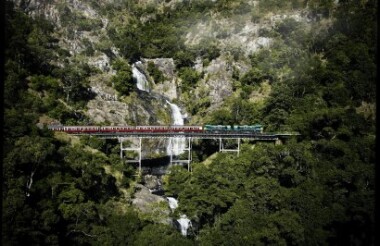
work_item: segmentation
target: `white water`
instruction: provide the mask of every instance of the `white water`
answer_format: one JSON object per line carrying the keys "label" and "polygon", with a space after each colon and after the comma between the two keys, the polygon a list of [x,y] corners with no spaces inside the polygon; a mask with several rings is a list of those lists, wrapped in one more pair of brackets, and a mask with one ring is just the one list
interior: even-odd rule
{"label": "white water", "polygon": [[191,222],[187,217],[186,215],[181,215],[180,219],[177,220],[177,221],[180,225],[181,233],[183,236],[187,236],[187,231],[190,226],[191,226]]}
{"label": "white water", "polygon": [[[173,145],[171,149],[169,145],[167,148],[167,154],[169,155],[173,154],[174,155],[179,155],[185,151],[183,150],[186,146],[186,140],[183,138],[173,138],[173,142],[172,140]],[[184,121],[183,116],[179,108],[176,104],[170,103],[170,102],[166,100],[167,104],[170,106],[172,113],[173,125],[184,125]]]}
{"label": "white water", "polygon": [[[183,236],[187,236],[187,230],[192,226],[191,222],[187,217],[187,216],[182,214],[178,220],[176,221],[179,223],[180,227],[181,233]],[[172,210],[175,210],[178,206],[178,200],[172,197],[167,197],[168,202],[169,206]]]}
{"label": "white water", "polygon": [[149,91],[149,83],[145,75],[141,72],[140,71],[136,66],[136,63],[137,64],[141,64],[141,62],[139,61],[132,65],[132,76],[136,81],[137,88],[142,91],[150,92]]}
{"label": "white water", "polygon": [[[150,92],[149,84],[148,80],[144,74],[137,68],[137,66],[141,66],[141,61],[139,61],[132,65],[132,76],[136,81],[137,88],[142,91]],[[183,138],[173,138],[173,146],[168,145],[167,148],[167,154],[170,155],[175,155],[177,156],[183,153],[186,146],[186,140]],[[172,118],[172,125],[184,125],[184,119],[183,115],[182,115],[179,107],[175,104],[171,103],[167,100],[166,99],[166,103],[170,106]]]}
{"label": "white water", "polygon": [[178,206],[178,202],[175,198],[171,197],[167,197],[168,203],[169,203],[169,207],[173,210],[175,210]]}

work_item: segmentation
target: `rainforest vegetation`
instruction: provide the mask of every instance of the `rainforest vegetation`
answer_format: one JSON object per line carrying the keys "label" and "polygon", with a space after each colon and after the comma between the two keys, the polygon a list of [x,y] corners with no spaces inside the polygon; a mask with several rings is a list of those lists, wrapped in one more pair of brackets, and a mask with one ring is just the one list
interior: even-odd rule
{"label": "rainforest vegetation", "polygon": [[[65,124],[85,125],[92,123],[84,113],[87,101],[94,97],[89,88],[88,76],[102,72],[78,59],[58,45],[54,26],[41,15],[32,17],[16,8],[12,2],[5,0],[4,99],[2,210],[2,245],[156,245],[375,245],[375,173],[376,111],[377,0],[344,0],[335,5],[329,0],[290,1],[272,0],[259,1],[260,9],[252,9],[242,0],[198,1],[180,1],[175,9],[140,8],[134,1],[118,1],[100,6],[96,1],[90,1],[94,8],[101,8],[111,21],[107,29],[110,39],[95,49],[107,50],[107,42],[113,43],[120,51],[122,60],[114,59],[112,65],[116,72],[112,78],[113,85],[120,95],[127,96],[137,89],[132,79],[131,64],[141,57],[151,58],[168,57],[175,59],[177,75],[184,81],[182,91],[188,94],[203,76],[193,68],[196,57],[201,57],[204,66],[221,54],[217,40],[206,40],[197,46],[189,48],[185,44],[183,27],[191,25],[195,20],[205,18],[212,12],[227,16],[251,12],[253,22],[259,22],[267,12],[284,9],[307,9],[317,20],[311,29],[305,28],[304,24],[289,18],[271,29],[259,30],[263,35],[274,38],[273,46],[249,55],[250,69],[246,74],[234,74],[234,90],[238,95],[225,101],[221,107],[210,113],[203,110],[209,104],[208,100],[193,102],[186,106],[190,113],[205,116],[213,124],[263,124],[267,132],[284,131],[298,131],[300,136],[287,140],[281,146],[270,143],[243,143],[240,155],[219,152],[212,160],[206,143],[200,144],[194,156],[193,171],[189,172],[181,166],[174,166],[164,180],[165,195],[178,198],[180,204],[174,215],[186,214],[194,223],[187,237],[182,236],[173,226],[161,224],[142,216],[131,206],[129,194],[134,194],[134,184],[139,182],[135,169],[120,160],[117,141],[81,137],[76,141],[63,134],[57,134],[36,124],[46,116]],[[90,30],[95,26],[102,26],[101,22],[90,22],[80,16],[74,21],[62,8],[62,25],[70,25],[81,30]],[[266,82],[271,88],[270,96],[264,101],[256,102],[248,99],[251,93],[261,88]],[[148,72],[158,81],[164,81],[163,74],[150,63]],[[142,23],[139,16],[149,11],[156,17]],[[128,19],[128,25],[121,21],[123,16]],[[86,52],[91,55],[94,51],[89,47]]]}

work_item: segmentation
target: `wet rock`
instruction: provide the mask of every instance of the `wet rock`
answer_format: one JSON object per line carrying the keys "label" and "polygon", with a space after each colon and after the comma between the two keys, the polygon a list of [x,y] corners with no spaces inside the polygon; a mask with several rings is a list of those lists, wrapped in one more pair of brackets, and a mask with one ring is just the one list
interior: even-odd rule
{"label": "wet rock", "polygon": [[158,58],[154,59],[142,59],[143,68],[145,72],[145,74],[148,74],[147,69],[148,64],[149,62],[153,62],[158,69],[162,72],[165,78],[163,82],[159,82],[155,81],[151,78],[151,80],[155,83],[152,83],[152,92],[163,95],[171,100],[176,99],[178,98],[177,85],[177,78],[175,68],[174,60],[171,58]]}
{"label": "wet rock", "polygon": [[157,195],[151,194],[151,193],[148,188],[138,183],[135,187],[137,191],[136,192],[132,201],[132,204],[141,211],[144,212],[149,212],[149,205],[153,203],[163,202],[167,202],[166,201],[163,197]]}
{"label": "wet rock", "polygon": [[160,189],[162,185],[161,181],[157,176],[151,175],[145,175],[143,178],[144,186],[151,190],[156,190]]}
{"label": "wet rock", "polygon": [[136,207],[140,213],[142,217],[159,223],[172,224],[172,219],[169,217],[170,213],[170,209],[165,198],[151,193],[148,188],[138,183],[135,187],[137,191],[136,192],[132,201],[132,205]]}

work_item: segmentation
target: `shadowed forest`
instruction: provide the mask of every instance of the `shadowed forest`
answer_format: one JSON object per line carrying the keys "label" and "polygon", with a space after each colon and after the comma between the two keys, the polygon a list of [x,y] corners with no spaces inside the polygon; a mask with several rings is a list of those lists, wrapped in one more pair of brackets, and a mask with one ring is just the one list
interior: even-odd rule
{"label": "shadowed forest", "polygon": [[[88,45],[75,56],[60,44],[57,28],[41,14],[31,16],[11,1],[5,1],[5,34],[3,156],[2,211],[2,245],[308,245],[375,245],[375,176],[377,44],[377,0],[345,0],[336,5],[330,0],[288,1],[259,1],[259,10],[252,10],[243,0],[221,0],[217,1],[180,1],[170,10],[139,6],[137,1],[113,1],[102,4],[92,1],[86,1],[110,20],[106,30],[109,39],[102,39],[97,46]],[[88,78],[103,72],[81,60],[81,56],[91,56],[99,51],[111,53],[111,44],[119,50],[119,57],[111,58],[113,73],[109,83],[122,100],[128,100],[137,90],[132,75],[132,64],[141,58],[174,58],[176,73],[181,80],[182,105],[198,120],[197,124],[234,125],[262,124],[267,132],[294,131],[302,134],[279,145],[268,143],[244,143],[239,157],[232,153],[209,153],[207,143],[200,143],[195,154],[192,173],[182,166],[173,166],[163,179],[163,188],[166,196],[178,198],[179,207],[169,215],[176,218],[185,213],[193,225],[186,238],[172,225],[160,222],[162,213],[143,214],[131,204],[138,184],[142,182],[134,167],[120,160],[118,141],[86,137],[74,138],[64,134],[58,134],[38,125],[45,117],[67,125],[94,125],[87,113],[87,102],[94,98]],[[205,75],[193,68],[197,58],[206,67],[227,52],[237,61],[244,58],[242,51],[222,48],[217,39],[207,39],[194,46],[187,46],[184,26],[191,27],[194,20],[205,19],[211,13],[227,18],[244,14],[250,15],[252,23],[260,22],[268,12],[283,10],[305,10],[315,20],[308,29],[303,22],[288,18],[270,28],[260,28],[261,35],[274,40],[271,46],[245,56],[249,69],[244,73],[233,70],[232,95],[212,111],[210,98],[194,100],[192,92],[201,86]],[[60,6],[60,26],[84,31],[102,27],[102,21],[77,16],[74,21],[71,9]],[[151,63],[148,72],[157,85],[165,80],[164,74]],[[252,100],[252,95],[266,86],[271,87],[267,98],[260,101]],[[169,205],[160,202],[152,211],[162,211]],[[142,23],[143,17],[151,14],[156,16]]]}

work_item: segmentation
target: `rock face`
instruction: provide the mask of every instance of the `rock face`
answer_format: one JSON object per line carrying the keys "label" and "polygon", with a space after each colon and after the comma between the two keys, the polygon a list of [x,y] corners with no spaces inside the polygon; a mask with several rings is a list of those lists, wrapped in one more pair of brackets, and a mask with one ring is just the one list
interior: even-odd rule
{"label": "rock face", "polygon": [[[170,99],[171,100],[176,99],[178,98],[177,85],[177,78],[175,68],[174,60],[171,58],[158,58],[154,59],[142,59],[142,67],[146,72],[147,68],[149,62],[153,62],[158,69],[162,72],[165,78],[165,80],[161,83],[159,83],[151,78],[150,78],[152,82],[153,80],[152,92],[162,95]],[[144,73],[148,74],[147,72]]]}
{"label": "rock face", "polygon": [[170,124],[171,120],[171,111],[164,98],[141,91],[133,92],[126,98],[120,101],[117,95],[117,91],[112,88],[111,78],[112,74],[103,74],[101,75],[90,78],[90,85],[91,89],[96,95],[94,99],[88,102],[86,115],[95,123],[102,123],[112,125],[163,125]]}
{"label": "rock face", "polygon": [[143,178],[144,186],[151,190],[155,190],[160,189],[162,185],[162,181],[156,176],[152,175],[144,175]]}
{"label": "rock face", "polygon": [[139,97],[135,94],[129,102],[124,102],[109,100],[97,99],[89,101],[87,105],[88,110],[86,114],[96,123],[106,123],[112,125],[165,125],[170,123],[170,119],[169,111],[162,107],[162,103],[160,99],[150,98],[150,100]]}
{"label": "rock face", "polygon": [[137,190],[132,201],[132,204],[142,212],[146,213],[151,212],[151,208],[150,208],[152,204],[162,202],[166,202],[166,200],[162,197],[157,195],[151,194],[151,193],[148,188],[142,185],[138,184],[135,187]]}
{"label": "rock face", "polygon": [[108,72],[111,68],[110,67],[111,62],[109,57],[106,54],[102,53],[100,55],[93,57],[90,58],[88,64],[93,66],[96,67],[102,71]]}
{"label": "rock face", "polygon": [[[125,100],[120,100],[110,84],[110,76],[114,74],[111,63],[114,58],[120,57],[119,52],[108,36],[107,27],[113,23],[102,10],[105,5],[119,2],[114,0],[107,0],[101,1],[94,5],[91,0],[69,0],[65,1],[57,0],[14,0],[14,4],[32,16],[43,15],[57,27],[56,35],[59,40],[59,45],[68,51],[72,56],[66,59],[76,60],[97,68],[101,71],[103,78],[89,78],[91,82],[91,90],[96,94],[96,98],[88,103],[88,115],[94,123],[107,123],[112,125],[131,124],[171,124],[170,110],[164,98],[179,105],[182,113],[190,123],[202,123],[203,115],[196,115],[197,121],[191,121],[193,116],[184,110],[186,105],[206,99],[204,114],[213,111],[221,106],[227,97],[232,96],[234,80],[231,75],[235,69],[241,76],[248,71],[250,67],[248,55],[263,48],[269,48],[273,41],[271,37],[259,36],[262,28],[270,29],[285,18],[292,18],[297,21],[310,22],[306,13],[299,11],[277,14],[270,13],[257,23],[252,21],[251,14],[234,15],[227,17],[214,12],[185,28],[185,43],[189,48],[206,45],[209,40],[220,50],[221,56],[205,63],[200,56],[196,58],[194,67],[203,77],[185,98],[180,88],[181,82],[176,70],[175,61],[171,58],[161,58],[149,59],[141,58],[141,62],[133,64],[146,77],[149,94],[139,91]],[[137,4],[142,8],[155,6],[157,13],[174,8],[176,4],[185,0],[140,0]],[[150,76],[147,68],[150,61],[164,74],[163,82],[156,81]],[[78,16],[87,21],[97,23],[91,30],[80,28],[80,21],[64,18],[65,14]],[[248,7],[256,8],[260,1],[247,0]],[[155,15],[147,18],[156,18]]]}
{"label": "rock face", "polygon": [[169,216],[171,212],[166,200],[162,197],[157,195],[151,194],[148,188],[142,185],[138,184],[135,187],[137,190],[134,196],[136,196],[132,200],[132,204],[140,211],[141,215],[149,218],[158,223],[172,224],[172,220]]}
{"label": "rock face", "polygon": [[[99,13],[99,10],[95,10],[91,5],[91,1],[67,0],[69,1],[53,0],[26,0],[14,0],[15,5],[20,8],[31,16],[37,16],[42,15],[48,20],[52,22],[57,28],[57,36],[59,39],[59,46],[67,50],[73,56],[80,56],[80,59],[84,62],[97,68],[104,72],[112,72],[110,64],[110,59],[119,56],[118,51],[109,39],[106,29],[109,21]],[[77,27],[81,24],[76,20],[81,18],[98,23],[100,19],[100,25],[94,25],[91,30],[82,30]],[[81,54],[90,48],[96,52],[91,55],[87,55]],[[106,2],[112,2],[113,0],[101,1],[100,5],[106,4]],[[71,18],[67,18],[68,15],[72,15]],[[64,20],[65,15],[68,20]],[[73,16],[80,16],[74,18]],[[103,47],[98,49],[97,47]],[[68,59],[74,59],[72,57]]]}
{"label": "rock face", "polygon": [[208,67],[206,67],[205,71],[207,75],[204,83],[206,87],[210,93],[209,96],[211,99],[211,103],[212,107],[218,107],[222,103],[224,99],[232,94],[232,68],[231,64],[226,61],[223,57],[220,57],[212,61]]}

